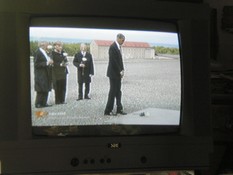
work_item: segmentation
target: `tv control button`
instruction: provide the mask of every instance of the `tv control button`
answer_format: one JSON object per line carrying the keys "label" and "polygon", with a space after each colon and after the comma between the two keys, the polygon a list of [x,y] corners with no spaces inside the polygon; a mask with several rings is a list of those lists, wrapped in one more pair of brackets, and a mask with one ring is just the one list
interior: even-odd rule
{"label": "tv control button", "polygon": [[96,163],[95,162],[95,159],[91,159],[90,162],[92,164]]}
{"label": "tv control button", "polygon": [[78,166],[79,164],[79,159],[76,158],[72,158],[70,164],[74,167]]}
{"label": "tv control button", "polygon": [[83,163],[86,164],[88,164],[88,160],[86,159],[84,159]]}
{"label": "tv control button", "polygon": [[100,163],[103,163],[101,164],[105,163],[105,159],[103,157],[101,160],[100,158]]}
{"label": "tv control button", "polygon": [[142,156],[141,159],[141,163],[146,163],[147,162],[147,158],[144,156]]}
{"label": "tv control button", "polygon": [[109,157],[106,161],[107,163],[111,163],[111,159]]}

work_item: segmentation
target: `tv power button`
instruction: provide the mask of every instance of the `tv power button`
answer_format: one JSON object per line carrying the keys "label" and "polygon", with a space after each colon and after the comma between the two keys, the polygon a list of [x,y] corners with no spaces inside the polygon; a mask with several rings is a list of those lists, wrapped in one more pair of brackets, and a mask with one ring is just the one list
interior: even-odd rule
{"label": "tv power button", "polygon": [[70,164],[74,167],[78,166],[79,164],[79,159],[76,158],[72,158]]}
{"label": "tv power button", "polygon": [[142,162],[143,164],[147,162],[147,158],[144,156],[142,156],[140,160],[141,160],[141,164]]}

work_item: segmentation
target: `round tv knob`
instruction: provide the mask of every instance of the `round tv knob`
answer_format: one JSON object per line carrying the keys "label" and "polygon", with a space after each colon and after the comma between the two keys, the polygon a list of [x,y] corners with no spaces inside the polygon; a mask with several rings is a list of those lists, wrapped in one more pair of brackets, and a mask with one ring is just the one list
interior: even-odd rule
{"label": "round tv knob", "polygon": [[78,166],[79,164],[79,159],[76,158],[72,158],[70,164],[74,167]]}
{"label": "round tv knob", "polygon": [[146,163],[147,162],[147,158],[144,156],[142,156],[141,159],[141,163]]}

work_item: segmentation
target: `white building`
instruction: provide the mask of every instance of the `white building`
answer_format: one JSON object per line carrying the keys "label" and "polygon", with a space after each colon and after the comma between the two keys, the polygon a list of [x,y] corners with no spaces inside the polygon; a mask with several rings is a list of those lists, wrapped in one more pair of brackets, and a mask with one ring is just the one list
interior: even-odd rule
{"label": "white building", "polygon": [[[151,47],[149,43],[143,42],[135,42],[125,41],[122,47],[123,58],[126,59],[139,59],[143,58],[150,59],[154,59],[155,57],[155,52],[154,48]],[[109,46],[115,41],[103,40],[93,40],[90,45],[90,51],[92,55],[95,60],[101,60],[108,59],[108,54]]]}

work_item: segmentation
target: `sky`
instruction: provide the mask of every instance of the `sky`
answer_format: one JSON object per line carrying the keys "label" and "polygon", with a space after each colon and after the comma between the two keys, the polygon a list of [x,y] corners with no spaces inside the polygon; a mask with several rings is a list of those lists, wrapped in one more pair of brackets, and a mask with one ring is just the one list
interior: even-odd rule
{"label": "sky", "polygon": [[147,31],[139,31],[121,30],[99,29],[76,28],[66,28],[44,27],[30,27],[30,37],[42,38],[46,37],[55,38],[66,38],[71,39],[78,38],[76,39],[99,40],[115,40],[118,33],[121,33],[125,35],[127,41],[147,42],[150,43],[162,43],[169,44],[178,45],[178,38],[176,33],[155,32]]}

